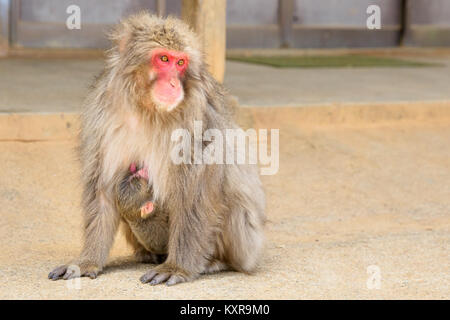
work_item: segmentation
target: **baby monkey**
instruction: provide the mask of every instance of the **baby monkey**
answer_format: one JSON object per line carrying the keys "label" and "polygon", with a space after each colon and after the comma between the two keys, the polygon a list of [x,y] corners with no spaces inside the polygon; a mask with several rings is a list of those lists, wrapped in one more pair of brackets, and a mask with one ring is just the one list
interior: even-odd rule
{"label": "baby monkey", "polygon": [[116,204],[119,214],[126,224],[123,224],[125,235],[129,243],[134,247],[135,255],[138,261],[143,262],[159,264],[163,262],[166,257],[168,237],[168,214],[163,211],[161,207],[155,207],[155,202],[152,187],[149,180],[147,167],[138,168],[133,162],[130,166],[129,171],[116,186]]}
{"label": "baby monkey", "polygon": [[123,180],[117,185],[117,204],[120,212],[133,214],[139,212],[142,219],[148,218],[154,209],[154,202],[151,190],[151,186],[149,185],[148,168],[144,167],[138,170],[135,163],[131,163],[129,171],[129,175],[125,176]]}

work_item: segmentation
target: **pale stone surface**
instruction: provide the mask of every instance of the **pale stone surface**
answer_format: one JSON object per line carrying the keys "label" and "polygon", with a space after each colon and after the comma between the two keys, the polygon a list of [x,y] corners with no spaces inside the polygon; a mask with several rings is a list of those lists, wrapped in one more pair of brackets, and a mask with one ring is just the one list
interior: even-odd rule
{"label": "pale stone surface", "polygon": [[426,58],[410,57],[414,60],[442,63],[442,66],[428,67],[404,67],[390,68],[386,67],[368,68],[305,68],[301,69],[291,68],[283,69],[245,63],[228,61],[224,84],[233,94],[237,96],[241,105],[246,106],[304,106],[321,105],[325,103],[357,103],[374,102],[381,103],[423,101],[450,100],[450,57],[439,57]]}
{"label": "pale stone surface", "polygon": [[[194,282],[171,287],[142,285],[138,279],[151,265],[136,264],[126,259],[130,253],[121,237],[117,239],[106,271],[96,280],[82,278],[80,290],[67,288],[68,282],[47,280],[47,274],[52,268],[76,256],[80,247],[81,227],[79,170],[74,149],[74,140],[26,142],[22,141],[0,141],[0,299],[88,298],[201,299],[254,299],[351,298],[374,299],[428,298],[446,299],[450,298],[450,183],[450,123],[448,119],[362,125],[357,121],[337,125],[315,126],[300,122],[288,112],[277,115],[253,109],[242,122],[255,127],[280,128],[280,167],[277,175],[263,177],[268,201],[267,209],[268,221],[266,226],[267,246],[263,261],[256,274],[251,276],[230,272],[202,277]],[[367,267],[377,265],[381,272],[381,289],[367,289]]]}
{"label": "pale stone surface", "polygon": [[[450,54],[446,51],[439,54],[426,51],[421,55],[420,51],[410,55],[402,51],[389,54],[407,59],[441,63],[443,66],[406,68],[367,68],[329,69],[325,68],[305,69],[282,69],[236,62],[227,61],[224,83],[231,93],[237,97],[242,106],[302,106],[321,105],[329,103],[381,103],[450,100]],[[104,64],[101,59],[52,58],[46,59],[14,58],[0,59],[0,112],[75,112],[79,111],[89,86]]]}

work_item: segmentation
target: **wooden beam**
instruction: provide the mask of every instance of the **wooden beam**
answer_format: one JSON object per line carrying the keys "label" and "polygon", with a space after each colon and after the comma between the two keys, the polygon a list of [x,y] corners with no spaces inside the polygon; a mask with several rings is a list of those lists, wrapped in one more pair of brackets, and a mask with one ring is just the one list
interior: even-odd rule
{"label": "wooden beam", "polygon": [[182,19],[189,24],[200,37],[202,48],[205,53],[205,57],[206,61],[209,66],[209,70],[216,80],[222,83],[225,70],[226,31],[226,0],[182,0]]}
{"label": "wooden beam", "polygon": [[281,48],[288,48],[292,46],[293,23],[294,7],[294,0],[278,0],[279,23],[281,36]]}
{"label": "wooden beam", "polygon": [[401,3],[401,29],[399,37],[399,44],[400,46],[404,46],[408,40],[408,37],[410,33],[410,22],[411,6],[411,2],[407,0],[402,0]]}
{"label": "wooden beam", "polygon": [[4,56],[8,54],[9,49],[10,37],[10,0],[0,0],[0,56]]}
{"label": "wooden beam", "polygon": [[156,9],[158,16],[162,17],[166,15],[166,0],[156,0]]}

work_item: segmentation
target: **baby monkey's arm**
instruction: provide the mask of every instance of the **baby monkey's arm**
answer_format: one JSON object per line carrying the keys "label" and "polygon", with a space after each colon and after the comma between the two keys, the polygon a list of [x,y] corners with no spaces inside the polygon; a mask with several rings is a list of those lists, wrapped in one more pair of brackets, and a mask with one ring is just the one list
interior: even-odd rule
{"label": "baby monkey's arm", "polygon": [[[130,173],[132,174],[129,179],[137,178],[141,178],[146,180],[148,183],[148,168],[145,166],[142,168],[138,170],[135,163],[131,163],[130,168]],[[141,206],[140,210],[141,218],[145,219],[145,218],[149,217],[152,212],[153,212],[154,206],[152,201],[147,201]]]}

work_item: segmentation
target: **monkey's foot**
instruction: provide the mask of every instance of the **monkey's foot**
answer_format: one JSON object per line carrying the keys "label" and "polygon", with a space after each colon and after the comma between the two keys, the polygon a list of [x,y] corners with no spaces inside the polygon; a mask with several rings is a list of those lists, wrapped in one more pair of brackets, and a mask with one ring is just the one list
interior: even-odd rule
{"label": "monkey's foot", "polygon": [[92,279],[96,278],[101,270],[96,265],[89,263],[82,263],[79,265],[74,264],[68,265],[63,265],[56,268],[48,274],[48,279],[55,280],[62,279],[67,280],[79,277],[88,277]]}
{"label": "monkey's foot", "polygon": [[158,266],[144,274],[140,279],[141,283],[148,283],[151,285],[155,285],[160,284],[165,282],[167,286],[171,286],[180,283],[186,282],[190,280],[190,278],[187,273],[179,268],[171,266],[165,263]]}
{"label": "monkey's foot", "polygon": [[141,218],[145,219],[150,216],[150,215],[153,211],[154,207],[153,202],[149,201],[142,206],[140,210],[141,216]]}

